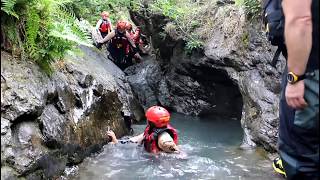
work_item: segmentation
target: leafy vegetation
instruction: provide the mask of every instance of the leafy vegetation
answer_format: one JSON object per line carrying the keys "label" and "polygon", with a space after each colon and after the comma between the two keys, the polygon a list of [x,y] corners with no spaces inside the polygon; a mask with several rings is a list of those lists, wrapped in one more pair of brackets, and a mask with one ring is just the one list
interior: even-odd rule
{"label": "leafy vegetation", "polygon": [[76,17],[80,19],[81,18],[88,20],[91,24],[95,25],[102,11],[107,11],[111,14],[110,17],[111,21],[114,23],[120,19],[124,20],[128,20],[129,18],[128,10],[127,8],[135,9],[140,5],[139,0],[107,0],[109,1],[103,0],[71,0],[73,1],[67,4],[68,8],[73,10],[75,14]]}
{"label": "leafy vegetation", "polygon": [[[66,52],[73,49],[76,44],[81,44],[91,46],[91,42],[89,37],[79,25],[79,19],[87,19],[93,27],[99,18],[102,11],[110,11],[111,19],[114,25],[118,19],[129,20],[128,8],[139,11],[141,7],[146,8],[142,5],[145,0],[41,0],[3,0],[1,3],[1,30],[11,44],[13,52],[21,55],[21,57],[35,60],[48,74],[52,72],[50,64],[56,60],[62,59]],[[172,37],[185,39],[186,44],[185,49],[189,53],[196,49],[201,49],[204,43],[212,33],[212,29],[214,29],[214,21],[212,18],[216,10],[216,5],[215,1],[209,0],[197,0],[193,1],[187,0],[149,0],[146,10],[155,13],[160,13],[170,18],[171,22],[164,27],[164,31]],[[236,4],[244,7],[247,17],[252,18],[259,16],[261,6],[259,0],[235,0]],[[242,41],[246,42],[245,37]],[[162,34],[164,38],[166,34]]]}
{"label": "leafy vegetation", "polygon": [[88,35],[79,28],[79,22],[75,17],[72,11],[67,8],[65,4],[72,2],[71,0],[3,0],[1,7],[1,26],[4,26],[3,30],[6,37],[14,47],[12,49],[19,48],[21,57],[35,60],[46,73],[51,74],[52,72],[51,63],[55,61],[63,58],[66,52],[73,49],[75,44],[81,44],[91,46],[90,39]]}
{"label": "leafy vegetation", "polygon": [[203,13],[205,9],[212,4],[212,2],[208,4],[203,1],[178,0],[177,0],[155,0],[149,6],[150,11],[154,13],[161,13],[171,19],[173,24],[171,28],[165,27],[166,32],[170,34],[170,29],[175,28],[175,31],[171,31],[176,33],[176,36],[179,36],[185,40],[186,44],[185,48],[188,53],[192,52],[192,50],[197,49],[201,49],[206,38],[205,33],[198,31],[201,24],[203,25],[207,24],[206,20],[200,17]]}
{"label": "leafy vegetation", "polygon": [[248,48],[249,44],[249,34],[250,33],[246,32],[244,34],[243,32],[241,39],[242,43],[245,48]]}
{"label": "leafy vegetation", "polygon": [[262,6],[261,8],[261,1],[259,0],[237,0],[235,1],[236,5],[243,6],[245,10],[246,14],[249,20],[250,19],[254,19],[260,16]]}

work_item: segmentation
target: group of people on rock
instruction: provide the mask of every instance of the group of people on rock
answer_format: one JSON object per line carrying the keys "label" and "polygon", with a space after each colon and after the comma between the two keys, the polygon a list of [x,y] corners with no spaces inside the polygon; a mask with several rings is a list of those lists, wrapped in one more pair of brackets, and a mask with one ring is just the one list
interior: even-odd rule
{"label": "group of people on rock", "polygon": [[136,63],[140,62],[142,59],[140,53],[146,53],[146,52],[142,45],[144,43],[141,39],[141,32],[140,28],[133,29],[133,27],[131,23],[127,21],[119,20],[116,25],[114,30],[108,12],[104,11],[101,14],[101,19],[97,22],[96,27],[97,32],[101,35],[101,40],[98,40],[97,47],[100,48],[105,43],[110,42],[107,49],[109,52],[108,58],[112,60],[119,68],[123,70],[127,67]]}

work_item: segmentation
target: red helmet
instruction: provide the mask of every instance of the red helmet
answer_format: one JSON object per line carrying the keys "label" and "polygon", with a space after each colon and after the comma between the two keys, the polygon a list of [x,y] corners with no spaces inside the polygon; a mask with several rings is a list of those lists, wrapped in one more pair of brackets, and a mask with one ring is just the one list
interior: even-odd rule
{"label": "red helmet", "polygon": [[125,31],[126,29],[126,25],[127,23],[123,21],[118,21],[117,24],[117,29],[120,30]]}
{"label": "red helmet", "polygon": [[170,118],[170,114],[165,108],[158,106],[151,106],[146,112],[146,116],[147,120],[155,124],[156,127],[160,128],[166,126],[169,122]]}

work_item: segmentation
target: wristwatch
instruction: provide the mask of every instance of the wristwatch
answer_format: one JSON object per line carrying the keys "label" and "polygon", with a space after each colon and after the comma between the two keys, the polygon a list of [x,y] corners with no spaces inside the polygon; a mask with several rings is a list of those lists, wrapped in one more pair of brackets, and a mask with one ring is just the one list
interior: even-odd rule
{"label": "wristwatch", "polygon": [[300,76],[297,75],[292,72],[289,72],[287,75],[287,79],[288,83],[293,84],[294,84],[299,81],[305,79],[305,74],[304,74]]}

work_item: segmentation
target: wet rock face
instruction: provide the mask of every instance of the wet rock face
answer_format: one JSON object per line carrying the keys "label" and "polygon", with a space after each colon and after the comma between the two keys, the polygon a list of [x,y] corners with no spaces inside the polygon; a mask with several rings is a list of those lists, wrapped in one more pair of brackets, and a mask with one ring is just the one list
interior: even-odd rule
{"label": "wet rock face", "polygon": [[128,74],[128,80],[130,83],[134,92],[145,109],[153,105],[160,104],[177,112],[178,112],[190,115],[198,115],[202,116],[215,114],[221,116],[226,116],[240,119],[242,110],[242,98],[239,89],[232,81],[225,70],[221,69],[210,68],[203,64],[192,64],[188,62],[183,62],[180,64],[171,64],[166,73],[161,70],[161,65],[155,59],[150,59],[140,64],[126,69],[126,73]]}
{"label": "wet rock face", "polygon": [[107,142],[106,133],[108,126],[119,136],[126,134],[128,130],[121,114],[137,119],[142,117],[134,117],[141,108],[136,102],[123,72],[101,54],[90,48],[80,47],[83,53],[80,57],[69,54],[64,63],[60,63],[53,75],[49,78],[39,70],[37,65],[30,62],[13,60],[11,56],[5,52],[1,52],[1,164],[4,171],[0,176],[6,178],[21,176],[29,178],[54,178],[64,170],[67,164],[75,164],[79,163],[92,152],[96,152]]}
{"label": "wet rock face", "polygon": [[[182,40],[173,40],[174,38],[165,40],[152,37],[155,48],[160,48],[160,54],[159,59],[154,58],[149,64],[157,65],[161,71],[149,72],[158,74],[161,79],[156,81],[154,85],[146,84],[147,80],[138,82],[134,77],[144,78],[152,75],[141,73],[142,67],[137,67],[135,72],[129,74],[132,78],[131,84],[142,89],[148,87],[157,87],[153,91],[148,93],[153,98],[148,99],[142,95],[138,96],[141,103],[146,104],[156,102],[176,111],[187,114],[202,115],[212,114],[225,115],[241,119],[241,123],[245,134],[242,147],[249,147],[261,145],[266,149],[270,151],[275,151],[276,147],[278,122],[278,107],[280,87],[280,76],[285,63],[282,57],[275,67],[271,67],[270,62],[276,49],[270,46],[261,30],[261,22],[247,22],[245,15],[243,10],[234,5],[227,4],[217,6],[215,10],[215,15],[212,20],[215,24],[215,28],[212,32],[211,38],[206,41],[203,52],[193,52],[192,55],[186,55],[183,50],[184,44]],[[159,15],[146,12],[130,12],[132,18],[138,25],[142,24],[143,31],[150,32],[163,32],[163,28],[169,21],[165,18],[157,18],[157,22],[152,20]],[[165,43],[174,45],[161,50],[161,47]]]}
{"label": "wet rock face", "polygon": [[151,59],[150,59],[134,66],[132,66],[126,69],[125,71],[128,75],[127,79],[131,86],[133,91],[139,99],[139,103],[142,105],[144,110],[145,110],[154,105],[155,105],[159,104],[158,99],[159,87],[159,83],[162,78],[162,73],[160,69],[159,63],[156,62]]}

